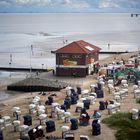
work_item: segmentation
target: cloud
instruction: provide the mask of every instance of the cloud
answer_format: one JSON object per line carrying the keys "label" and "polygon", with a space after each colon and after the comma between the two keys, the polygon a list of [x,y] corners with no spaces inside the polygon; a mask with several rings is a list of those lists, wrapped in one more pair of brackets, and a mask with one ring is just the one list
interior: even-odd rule
{"label": "cloud", "polygon": [[3,3],[10,4],[18,6],[19,4],[19,6],[22,5],[35,5],[33,6],[38,5],[45,5],[56,4],[60,3],[58,4],[66,4],[70,2],[70,0],[1,0],[0,3]]}
{"label": "cloud", "polygon": [[55,5],[60,6],[65,6],[79,8],[86,8],[90,6],[91,5],[87,2],[85,1],[87,0],[1,0],[0,3],[0,5],[7,5],[22,6],[26,5],[39,6],[57,6]]}
{"label": "cloud", "polygon": [[84,1],[79,2],[81,3],[75,3],[72,5],[76,8],[87,8],[91,7],[90,4]]}
{"label": "cloud", "polygon": [[140,3],[139,0],[100,0],[99,3],[99,8],[135,8],[140,7]]}
{"label": "cloud", "polygon": [[41,6],[45,5],[43,6],[51,4],[51,0],[15,0],[15,5],[31,5],[35,6],[33,5],[37,6],[35,5],[40,6]]}
{"label": "cloud", "polygon": [[50,6],[56,5],[61,6],[66,5],[64,6],[69,6],[77,8],[79,7],[84,8],[92,7],[95,8],[93,7],[100,8],[121,7],[137,7],[139,6],[140,8],[140,4],[139,0],[0,0],[0,5],[17,5],[15,6],[27,5],[38,6],[42,5],[47,6],[45,5],[49,6],[52,5]]}
{"label": "cloud", "polygon": [[90,3],[89,3],[85,0],[51,0],[51,4],[53,5],[62,6],[66,6],[70,8],[70,7],[73,8],[86,8],[90,7]]}
{"label": "cloud", "polygon": [[120,7],[115,1],[109,0],[101,0],[99,3],[99,8],[113,8]]}
{"label": "cloud", "polygon": [[118,11],[122,9],[124,10],[122,11],[128,11],[131,9],[136,9],[140,11],[140,0],[0,0],[0,10],[5,8],[9,9],[9,6],[14,12],[14,8],[21,9],[19,8],[30,9],[27,11],[32,11],[33,7],[34,9],[34,11],[42,8],[43,9],[49,12],[49,10],[54,12],[65,11],[69,12],[70,11],[75,12],[73,11],[84,12],[92,12],[97,11],[99,12],[106,11],[110,12],[111,8],[114,11]]}
{"label": "cloud", "polygon": [[1,0],[0,3],[1,5],[3,3],[16,6],[29,5],[46,5],[50,4],[52,0]]}
{"label": "cloud", "polygon": [[62,0],[62,2],[60,3],[64,4],[68,5],[66,4],[71,4],[71,1],[69,0]]}

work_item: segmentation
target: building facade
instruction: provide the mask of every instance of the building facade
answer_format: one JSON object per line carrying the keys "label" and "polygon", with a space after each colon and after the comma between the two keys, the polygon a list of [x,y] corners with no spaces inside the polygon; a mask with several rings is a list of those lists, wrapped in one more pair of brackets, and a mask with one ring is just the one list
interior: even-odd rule
{"label": "building facade", "polygon": [[98,68],[98,61],[100,48],[93,45],[82,40],[78,41],[75,41],[59,49],[54,52],[56,55],[56,75],[59,76],[71,76],[84,77],[87,75],[91,74],[95,72],[97,72]]}

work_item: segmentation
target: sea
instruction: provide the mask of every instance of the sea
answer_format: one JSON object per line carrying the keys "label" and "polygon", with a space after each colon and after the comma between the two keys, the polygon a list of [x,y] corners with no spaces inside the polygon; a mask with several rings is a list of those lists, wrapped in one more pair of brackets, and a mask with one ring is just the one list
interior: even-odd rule
{"label": "sea", "polygon": [[[5,67],[38,68],[42,69],[53,68],[55,67],[55,55],[50,52],[53,51],[73,41],[84,40],[95,45],[99,47],[104,51],[117,51],[115,52],[124,51],[138,51],[140,47],[140,16],[136,17],[131,17],[131,13],[1,13],[0,16],[0,67]],[[9,83],[14,79],[23,78],[27,77],[29,75],[26,73],[20,73],[0,71],[0,85],[6,84],[3,79],[8,78]],[[100,55],[101,60],[109,55]],[[9,79],[12,79],[11,81]]]}

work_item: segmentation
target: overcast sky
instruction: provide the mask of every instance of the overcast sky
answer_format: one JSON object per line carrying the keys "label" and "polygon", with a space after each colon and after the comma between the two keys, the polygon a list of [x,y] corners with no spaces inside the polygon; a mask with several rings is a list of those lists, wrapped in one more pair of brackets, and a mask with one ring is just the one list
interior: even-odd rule
{"label": "overcast sky", "polygon": [[0,12],[53,12],[57,13],[58,12],[140,12],[140,0],[0,0]]}

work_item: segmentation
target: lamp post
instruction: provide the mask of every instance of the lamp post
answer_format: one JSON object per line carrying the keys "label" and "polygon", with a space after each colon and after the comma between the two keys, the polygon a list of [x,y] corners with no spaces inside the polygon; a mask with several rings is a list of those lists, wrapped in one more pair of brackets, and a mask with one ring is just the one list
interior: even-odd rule
{"label": "lamp post", "polygon": [[10,74],[9,76],[11,77],[11,64],[13,63],[9,62]]}
{"label": "lamp post", "polygon": [[12,54],[10,54],[10,62],[12,62]]}
{"label": "lamp post", "polygon": [[10,74],[9,76],[11,77],[11,70],[12,58],[12,54],[10,54],[10,61],[9,62]]}
{"label": "lamp post", "polygon": [[32,68],[31,59],[33,47],[33,45],[31,45],[30,48],[30,75],[31,81],[30,86],[31,96],[32,94]]}
{"label": "lamp post", "polygon": [[30,76],[31,78],[32,68],[31,59],[33,46],[32,44],[30,47]]}

